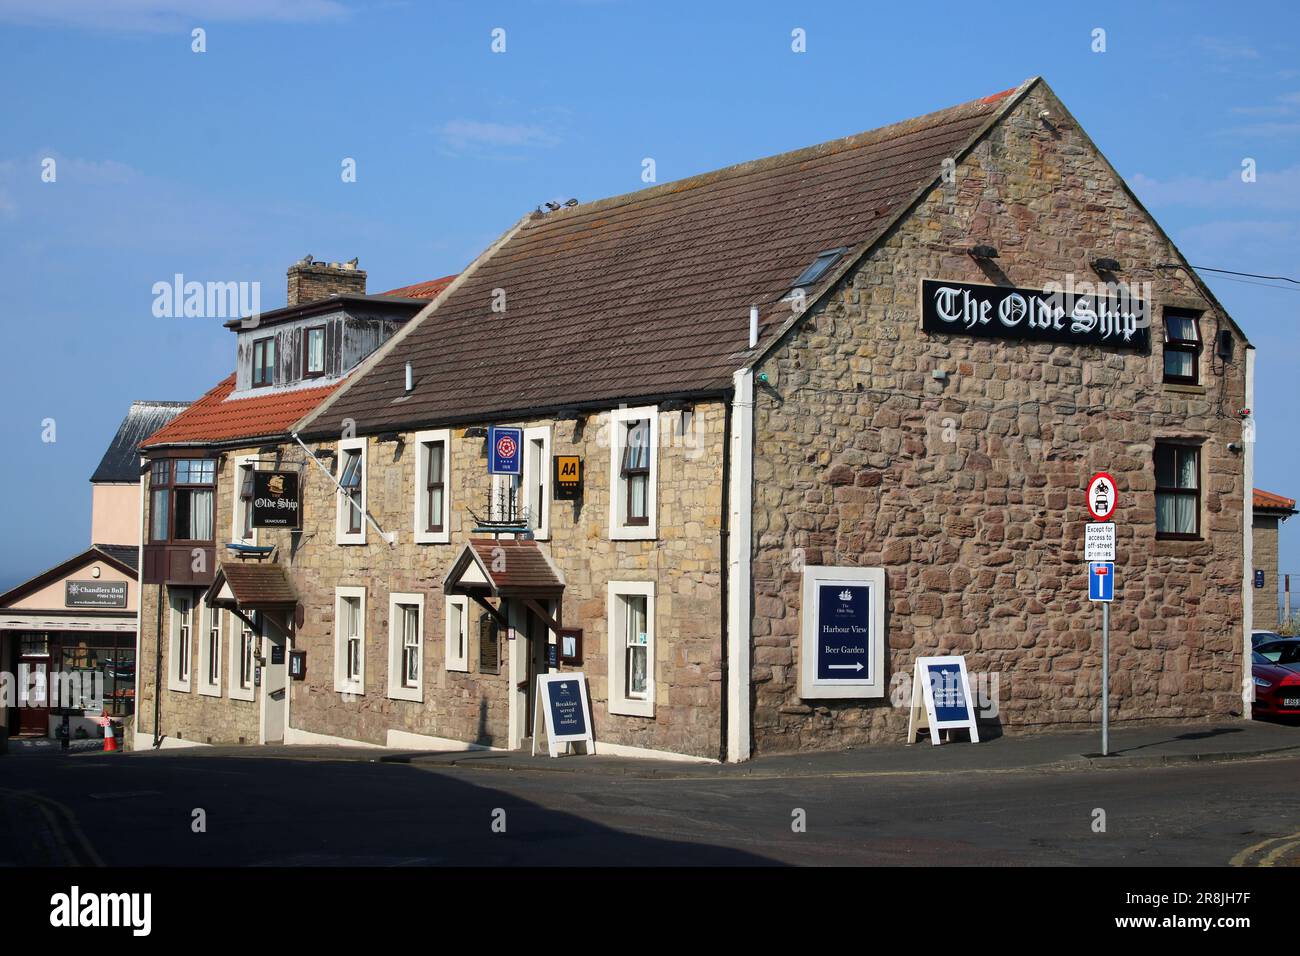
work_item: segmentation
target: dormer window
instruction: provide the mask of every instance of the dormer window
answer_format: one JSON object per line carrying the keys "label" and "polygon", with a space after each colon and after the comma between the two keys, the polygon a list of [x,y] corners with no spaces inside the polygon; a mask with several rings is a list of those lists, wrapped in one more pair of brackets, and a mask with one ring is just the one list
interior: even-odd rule
{"label": "dormer window", "polygon": [[275,347],[275,340],[272,336],[253,341],[252,350],[252,383],[253,387],[265,386],[274,384]]}
{"label": "dormer window", "polygon": [[306,329],[304,335],[304,377],[317,377],[323,375],[325,371],[325,326],[319,326]]}
{"label": "dormer window", "polygon": [[799,276],[793,283],[792,289],[805,289],[819,282],[848,250],[843,247],[820,252],[815,259]]}

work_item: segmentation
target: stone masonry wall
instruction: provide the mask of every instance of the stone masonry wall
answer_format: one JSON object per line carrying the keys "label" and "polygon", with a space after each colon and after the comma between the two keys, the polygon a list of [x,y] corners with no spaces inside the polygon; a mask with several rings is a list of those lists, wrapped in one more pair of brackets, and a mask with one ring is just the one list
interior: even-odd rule
{"label": "stone masonry wall", "polygon": [[1263,587],[1254,591],[1252,628],[1275,631],[1280,623],[1279,617],[1280,603],[1278,598],[1279,582],[1279,518],[1256,515],[1253,522],[1253,569],[1264,572]]}
{"label": "stone masonry wall", "polygon": [[[369,527],[365,546],[334,545],[335,492],[318,471],[307,476],[304,504],[308,534],[298,555],[284,557],[307,614],[294,646],[308,650],[308,680],[292,685],[291,727],[381,744],[391,729],[500,747],[508,746],[509,657],[526,642],[502,640],[500,674],[479,673],[479,610],[471,601],[467,674],[446,669],[444,577],[474,526],[469,512],[485,513],[489,481],[484,438],[466,438],[464,427],[451,433],[451,544],[417,544],[412,540],[416,449],[412,432],[402,447],[372,438],[368,442],[369,509],[384,530],[397,530],[398,544],[390,548]],[[609,541],[610,452],[602,425],[606,415],[592,415],[580,429],[573,419],[524,421],[510,424],[551,427],[551,455],[580,454],[585,471],[582,502],[550,502],[550,539],[541,543],[566,580],[562,611],[564,626],[584,628],[584,671],[590,682],[596,740],[715,758],[720,748],[720,592],[721,454],[724,414],[721,403],[695,406],[690,432],[698,450],[677,438],[682,412],[660,412],[658,541]],[[652,581],[656,587],[656,712],[653,719],[609,714],[606,605],[609,580]],[[425,594],[424,703],[387,699],[388,594],[395,591]],[[367,586],[366,694],[349,701],[333,689],[334,588],[339,585]]]}
{"label": "stone masonry wall", "polygon": [[[1108,470],[1119,481],[1117,597],[1111,612],[1113,720],[1223,716],[1242,711],[1243,462],[1225,447],[1243,436],[1237,412],[1244,404],[1244,342],[1227,365],[1212,354],[1215,331],[1230,327],[1181,270],[1155,270],[1176,256],[1120,186],[1071,119],[1053,132],[1038,119],[1041,109],[1064,118],[1063,107],[1040,86],[887,239],[755,372],[767,372],[774,390],[756,389],[753,700],[756,752],[830,748],[905,738],[912,660],[919,655],[965,654],[972,673],[998,673],[1001,722],[1011,730],[1096,724],[1100,718],[1100,611],[1088,602],[1082,547],[1086,481],[1095,470]],[[1049,281],[1099,281],[1089,264],[1097,256],[1115,257],[1129,282],[1151,282],[1155,304],[1202,308],[1201,387],[1163,386],[1161,318],[1156,310],[1150,355],[1089,347],[928,335],[920,329],[919,284],[922,277],[1042,289]],[[881,701],[802,701],[798,696],[800,564],[883,566],[887,574],[887,664],[894,692]],[[1164,437],[1202,440],[1202,541],[1155,540],[1153,441]],[[1002,255],[985,269],[960,248],[990,242]],[[935,368],[948,372],[946,383],[930,377]]]}

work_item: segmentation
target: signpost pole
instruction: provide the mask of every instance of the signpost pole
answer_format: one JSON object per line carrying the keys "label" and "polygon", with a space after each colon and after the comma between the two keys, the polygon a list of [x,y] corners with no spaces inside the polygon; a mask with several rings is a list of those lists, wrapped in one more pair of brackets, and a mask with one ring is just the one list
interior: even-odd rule
{"label": "signpost pole", "polygon": [[1103,601],[1102,643],[1102,756],[1108,756],[1109,690],[1109,603]]}

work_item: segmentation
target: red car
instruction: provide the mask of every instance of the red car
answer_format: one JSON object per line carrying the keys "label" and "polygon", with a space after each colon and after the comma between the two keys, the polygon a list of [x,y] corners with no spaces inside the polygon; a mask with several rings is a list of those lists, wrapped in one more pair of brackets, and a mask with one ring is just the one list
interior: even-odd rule
{"label": "red car", "polygon": [[1252,667],[1255,699],[1253,713],[1258,716],[1300,716],[1300,639],[1283,639],[1259,644],[1254,650]]}

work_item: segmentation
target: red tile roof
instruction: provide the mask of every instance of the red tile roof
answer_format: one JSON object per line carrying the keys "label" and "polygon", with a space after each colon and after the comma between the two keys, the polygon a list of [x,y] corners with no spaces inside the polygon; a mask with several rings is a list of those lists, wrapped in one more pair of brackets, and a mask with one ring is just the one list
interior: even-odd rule
{"label": "red tile roof", "polygon": [[[444,588],[460,586],[462,577],[471,560],[476,561],[489,583],[488,588],[492,595],[504,597],[553,597],[564,593],[564,582],[537,542],[531,539],[490,539],[472,538],[462,549],[444,580]],[[470,584],[463,586],[472,590],[475,585]],[[466,593],[463,589],[451,593]]]}
{"label": "red tile roof", "polygon": [[455,274],[399,288],[380,293],[378,295],[408,298],[431,299],[448,286],[456,278]]}
{"label": "red tile roof", "polygon": [[[915,197],[939,180],[943,160],[960,155],[1016,98],[1005,92],[862,134],[623,195],[527,217],[476,262],[425,316],[407,325],[399,342],[365,365],[303,432],[325,435],[341,417],[352,418],[363,433],[419,424],[503,419],[539,409],[721,392],[748,358],[749,306],[760,306],[760,346],[766,345],[793,314],[783,295],[820,252],[844,247],[851,251],[806,293],[810,303],[878,239]],[[420,385],[402,401],[403,365],[410,360]],[[493,291],[508,290],[508,312],[492,311]]]}
{"label": "red tile roof", "polygon": [[339,387],[339,381],[323,387],[288,390],[245,398],[231,398],[237,376],[232,373],[182,413],[141,443],[141,448],[175,445],[197,445],[226,442],[241,439],[283,437],[292,426]]}
{"label": "red tile roof", "polygon": [[236,561],[221,563],[213,583],[205,596],[210,602],[221,595],[223,582],[228,585],[236,606],[239,610],[252,610],[274,607],[295,606],[297,599],[284,567],[276,563],[247,562]]}
{"label": "red tile roof", "polygon": [[1256,488],[1253,492],[1253,508],[1258,509],[1267,509],[1295,511],[1296,500]]}

